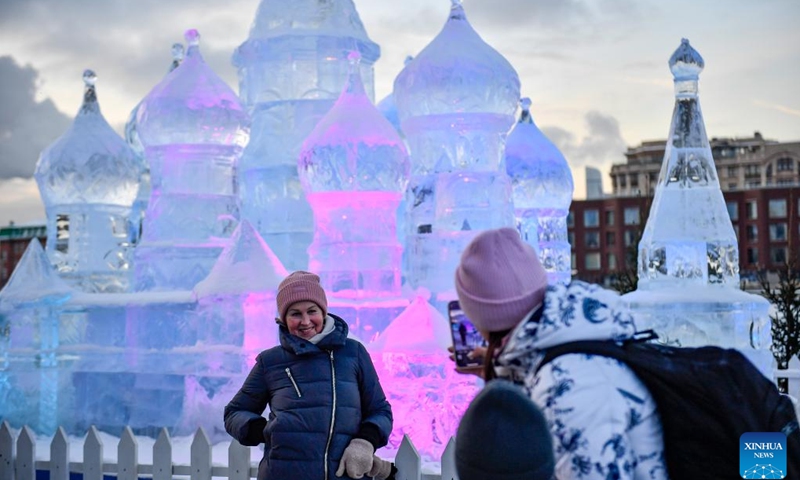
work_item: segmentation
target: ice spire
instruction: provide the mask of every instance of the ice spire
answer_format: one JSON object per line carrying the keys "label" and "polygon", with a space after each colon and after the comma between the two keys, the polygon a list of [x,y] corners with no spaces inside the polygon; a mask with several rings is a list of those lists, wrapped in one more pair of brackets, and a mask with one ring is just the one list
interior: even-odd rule
{"label": "ice spire", "polygon": [[381,114],[366,95],[361,78],[358,51],[348,54],[350,65],[348,79],[339,98],[306,139],[300,152],[299,167],[300,178],[314,212],[315,235],[309,251],[311,270],[319,274],[326,290],[339,297],[362,298],[399,295],[400,289],[402,248],[396,237],[396,210],[407,182],[409,171],[408,155],[402,140],[394,128]]}
{"label": "ice spire", "polygon": [[233,64],[238,69],[240,97],[253,116],[253,135],[238,167],[242,217],[249,220],[289,270],[306,269],[308,264],[308,250],[313,234],[312,211],[303,193],[298,176],[297,159],[304,140],[337,99],[347,78],[347,52],[357,50],[362,56],[360,67],[367,96],[372,99],[374,95],[373,65],[380,56],[380,47],[369,39],[352,0],[295,0],[291,1],[261,0],[247,40],[236,49],[233,56]]}
{"label": "ice spire", "polygon": [[71,297],[74,292],[58,275],[51,265],[38,239],[34,238],[29,244],[16,266],[8,282],[0,291],[0,309],[4,309],[10,306],[29,305],[36,303],[43,305],[61,304]]}
{"label": "ice spire", "polygon": [[185,33],[187,48],[186,56],[180,66],[170,73],[143,99],[137,114],[138,130],[150,168],[152,192],[145,216],[142,241],[136,250],[135,283],[136,290],[189,290],[209,274],[216,258],[227,243],[238,222],[235,173],[238,160],[249,138],[250,119],[235,93],[203,60],[200,50],[200,34],[192,28]]}
{"label": "ice spire", "polygon": [[571,279],[571,252],[567,237],[566,219],[572,199],[574,187],[571,170],[565,158],[555,145],[536,126],[530,113],[531,100],[523,97],[520,101],[521,112],[518,123],[514,126],[507,137],[505,151],[506,171],[511,179],[516,222],[522,238],[536,249],[548,275],[550,283],[567,282]]}
{"label": "ice spire", "polygon": [[681,44],[669,60],[675,87],[675,105],[663,163],[648,220],[639,247],[639,288],[647,289],[663,282],[702,285],[723,285],[739,287],[739,256],[737,240],[725,205],[706,132],[698,98],[698,78],[704,66],[704,60],[685,38]]}
{"label": "ice spire", "polygon": [[774,359],[770,351],[771,338],[768,302],[761,296],[746,293],[739,288],[739,263],[737,242],[719,183],[699,104],[697,84],[705,62],[684,38],[669,62],[675,84],[675,104],[663,162],[648,219],[639,246],[637,290],[622,297],[635,314],[639,330],[652,329],[658,333],[661,342],[689,347],[711,345],[737,349],[747,356],[765,375],[771,375]]}
{"label": "ice spire", "polygon": [[34,173],[48,218],[47,253],[60,274],[76,287],[89,292],[121,292],[128,288],[128,272],[132,232],[130,226],[131,207],[137,194],[143,163],[103,117],[98,102],[96,88],[97,75],[91,70],[86,70],[82,77],[84,85],[83,102],[70,128],[41,154]]}

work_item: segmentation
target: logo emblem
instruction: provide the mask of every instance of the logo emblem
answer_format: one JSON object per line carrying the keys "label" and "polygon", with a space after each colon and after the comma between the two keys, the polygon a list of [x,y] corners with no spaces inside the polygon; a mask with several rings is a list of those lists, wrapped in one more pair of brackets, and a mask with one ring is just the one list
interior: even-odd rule
{"label": "logo emblem", "polygon": [[779,432],[749,432],[741,435],[740,440],[740,474],[743,479],[783,479],[787,476],[786,468],[787,464],[786,457],[786,435]]}

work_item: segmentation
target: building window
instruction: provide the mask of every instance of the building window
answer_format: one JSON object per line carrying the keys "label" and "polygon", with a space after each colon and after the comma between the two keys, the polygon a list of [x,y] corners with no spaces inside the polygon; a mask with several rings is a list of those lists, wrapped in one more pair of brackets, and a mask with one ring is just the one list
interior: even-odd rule
{"label": "building window", "polygon": [[728,185],[728,189],[731,190],[736,189],[737,187],[737,183],[729,183]]}
{"label": "building window", "polygon": [[759,180],[754,180],[752,181],[748,181],[745,183],[745,187],[748,188],[757,188],[761,186],[761,181]]}
{"label": "building window", "polygon": [[626,230],[624,233],[624,247],[628,247],[632,245],[636,242],[636,231],[634,230]]}
{"label": "building window", "polygon": [[576,270],[577,268],[577,264],[576,255],[577,254],[573,253],[571,255],[571,268],[572,270]]}
{"label": "building window", "polygon": [[599,270],[601,267],[601,258],[599,252],[595,252],[586,254],[585,259],[585,268],[588,270]]}
{"label": "building window", "polygon": [[585,232],[585,246],[588,248],[599,248],[599,239],[600,237],[599,232],[594,231],[592,232]]}
{"label": "building window", "polygon": [[786,218],[787,214],[787,204],[786,199],[770,199],[768,205],[768,214],[769,218]]}
{"label": "building window", "polygon": [[605,225],[608,226],[614,226],[615,222],[615,214],[614,210],[606,210],[605,213]]}
{"label": "building window", "polygon": [[569,231],[568,234],[568,242],[573,248],[575,245],[575,240],[574,242],[575,236],[575,235],[573,231]]}
{"label": "building window", "polygon": [[63,214],[58,214],[56,217],[56,233],[55,250],[65,254],[68,252],[69,242],[69,215]]}
{"label": "building window", "polygon": [[616,270],[617,268],[616,255],[613,253],[608,253],[607,256],[607,268],[610,270]]}
{"label": "building window", "polygon": [[779,223],[775,224],[769,224],[769,231],[770,241],[786,241],[787,237],[787,227],[786,223]]}
{"label": "building window", "polygon": [[738,168],[735,166],[728,166],[727,169],[727,176],[730,177],[736,177],[738,174]]}
{"label": "building window", "polygon": [[615,244],[615,232],[606,232],[605,237],[605,246],[607,247],[614,246]]}
{"label": "building window", "polygon": [[786,247],[782,246],[778,247],[770,247],[770,259],[773,264],[782,264],[786,262]]}
{"label": "building window", "polygon": [[758,229],[756,225],[746,225],[746,236],[747,240],[752,242],[757,241],[758,237]]}
{"label": "building window", "polygon": [[746,165],[745,168],[745,175],[748,176],[760,176],[760,165],[754,164],[750,164],[752,165]]}
{"label": "building window", "polygon": [[757,264],[758,262],[758,249],[754,247],[750,247],[746,249],[747,258],[747,262],[750,264]]}
{"label": "building window", "polygon": [[784,157],[777,160],[777,171],[779,172],[790,171],[794,171],[794,161],[792,158]]}
{"label": "building window", "polygon": [[638,179],[638,175],[636,174],[632,174],[630,180],[630,187],[633,189],[638,189],[639,184]]}
{"label": "building window", "polygon": [[589,227],[595,227],[599,226],[599,212],[595,208],[590,210],[584,210],[584,226]]}
{"label": "building window", "polygon": [[574,212],[570,211],[568,214],[567,219],[567,226],[570,227],[574,227]]}
{"label": "building window", "polygon": [[746,202],[746,208],[747,218],[751,220],[757,219],[758,215],[757,205],[757,201],[753,200],[754,201],[750,201]]}
{"label": "building window", "polygon": [[626,188],[627,186],[627,175],[622,174],[618,176],[619,180],[620,188]]}
{"label": "building window", "polygon": [[639,207],[627,207],[624,211],[624,225],[640,225],[640,211]]}
{"label": "building window", "polygon": [[738,220],[738,203],[734,201],[729,201],[731,202],[726,202],[726,206],[732,222]]}

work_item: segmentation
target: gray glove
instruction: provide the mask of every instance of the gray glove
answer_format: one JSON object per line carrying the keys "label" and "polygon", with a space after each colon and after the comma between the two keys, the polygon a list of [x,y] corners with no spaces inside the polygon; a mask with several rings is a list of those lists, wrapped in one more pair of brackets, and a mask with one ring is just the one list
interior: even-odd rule
{"label": "gray glove", "polygon": [[373,465],[373,457],[374,449],[371,443],[364,439],[354,438],[350,442],[344,452],[336,472],[336,477],[341,477],[346,472],[349,477],[356,479],[360,479],[372,469]]}
{"label": "gray glove", "polygon": [[372,467],[368,473],[368,477],[372,477],[376,480],[385,480],[389,478],[392,472],[392,463],[373,455],[373,463]]}

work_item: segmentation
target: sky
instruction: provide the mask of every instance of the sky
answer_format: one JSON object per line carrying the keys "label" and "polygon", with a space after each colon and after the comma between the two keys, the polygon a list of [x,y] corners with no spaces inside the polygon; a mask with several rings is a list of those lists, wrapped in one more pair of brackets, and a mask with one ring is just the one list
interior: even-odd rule
{"label": "sky", "polygon": [[[574,171],[576,199],[585,195],[584,166],[592,166],[603,170],[606,191],[611,189],[607,173],[613,163],[623,163],[625,148],[667,136],[674,99],[668,59],[685,36],[706,60],[700,79],[700,99],[709,137],[747,137],[759,130],[768,140],[800,141],[800,3],[796,0],[670,0],[463,0],[468,19],[485,41],[506,57],[521,77],[522,95],[532,98],[531,112],[538,126],[561,149]],[[132,108],[163,78],[171,61],[170,45],[183,40],[183,31],[195,27],[201,34],[201,50],[208,65],[238,92],[237,74],[230,61],[233,50],[246,39],[260,0],[1,0],[0,5],[0,224],[42,222],[46,216],[32,175],[40,152],[66,131],[79,108],[82,97],[82,71],[89,67],[98,74],[97,91],[103,115],[120,134]],[[388,95],[407,55],[416,55],[441,29],[449,12],[450,0],[354,0],[369,37],[381,47],[381,57],[375,65],[375,101]]]}

